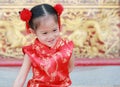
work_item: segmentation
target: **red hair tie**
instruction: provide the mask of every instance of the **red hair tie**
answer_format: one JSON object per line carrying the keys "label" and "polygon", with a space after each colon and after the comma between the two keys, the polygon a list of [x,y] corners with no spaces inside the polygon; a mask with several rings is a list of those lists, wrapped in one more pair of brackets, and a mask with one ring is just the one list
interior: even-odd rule
{"label": "red hair tie", "polygon": [[21,20],[26,22],[26,29],[27,33],[31,33],[29,29],[30,28],[28,23],[30,20],[32,15],[31,11],[25,8],[23,10],[19,12]]}
{"label": "red hair tie", "polygon": [[60,19],[60,16],[62,13],[64,9],[62,5],[60,4],[56,4],[54,7],[54,8],[57,12],[58,16],[58,20],[59,30],[61,25]]}

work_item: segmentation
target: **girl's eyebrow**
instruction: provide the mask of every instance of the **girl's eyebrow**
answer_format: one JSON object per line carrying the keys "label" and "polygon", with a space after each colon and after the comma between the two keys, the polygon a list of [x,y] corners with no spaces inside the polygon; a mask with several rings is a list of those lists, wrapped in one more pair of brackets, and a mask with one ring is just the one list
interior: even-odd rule
{"label": "girl's eyebrow", "polygon": [[45,30],[43,30],[39,31],[43,33],[44,32],[49,32]]}
{"label": "girl's eyebrow", "polygon": [[59,28],[59,27],[55,25],[55,26],[52,27],[54,28]]}

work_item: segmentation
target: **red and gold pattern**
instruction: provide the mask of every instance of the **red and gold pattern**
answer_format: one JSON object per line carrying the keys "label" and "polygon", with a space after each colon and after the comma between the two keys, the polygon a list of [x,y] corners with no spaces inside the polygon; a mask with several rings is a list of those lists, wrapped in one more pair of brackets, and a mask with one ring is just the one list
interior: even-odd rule
{"label": "red and gold pattern", "polygon": [[34,44],[27,46],[23,47],[23,52],[27,54],[29,56],[32,63],[33,71],[33,78],[29,81],[28,86],[29,87],[68,87],[71,83],[70,76],[69,78],[68,65],[69,61],[72,54],[73,47],[73,43],[70,41],[65,40],[61,39],[58,40],[54,48],[50,48],[45,45],[44,45],[37,40],[39,39],[36,39],[34,43]]}

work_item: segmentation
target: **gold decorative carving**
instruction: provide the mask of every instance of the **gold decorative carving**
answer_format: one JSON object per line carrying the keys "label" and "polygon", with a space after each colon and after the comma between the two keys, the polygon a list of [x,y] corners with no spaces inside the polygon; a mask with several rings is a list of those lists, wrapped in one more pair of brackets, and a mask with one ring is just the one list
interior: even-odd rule
{"label": "gold decorative carving", "polygon": [[[0,55],[4,57],[23,58],[23,54],[21,48],[22,46],[30,44],[34,39],[32,34],[30,35],[26,35],[25,32],[25,24],[19,19],[19,15],[18,13],[21,9],[26,7],[29,8],[39,3],[49,3],[53,5],[56,3],[61,3],[64,5],[65,9],[61,17],[62,25],[63,26],[62,33],[63,38],[67,38],[74,41],[75,46],[74,50],[76,58],[81,58],[85,57],[90,58],[98,57],[103,58],[116,58],[120,57],[119,52],[120,54],[120,45],[119,47],[120,39],[120,20],[119,22],[120,17],[119,0],[51,0],[53,1],[45,0],[1,0],[0,3]],[[27,41],[32,41],[30,42]]]}

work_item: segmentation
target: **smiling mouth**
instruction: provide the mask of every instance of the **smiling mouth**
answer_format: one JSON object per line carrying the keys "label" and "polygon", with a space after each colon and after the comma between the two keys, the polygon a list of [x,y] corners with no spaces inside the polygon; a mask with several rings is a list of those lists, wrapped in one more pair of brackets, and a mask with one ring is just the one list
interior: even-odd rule
{"label": "smiling mouth", "polygon": [[54,39],[51,39],[53,40],[47,41],[50,43],[54,42]]}

